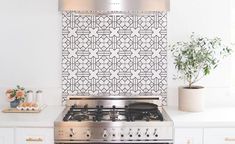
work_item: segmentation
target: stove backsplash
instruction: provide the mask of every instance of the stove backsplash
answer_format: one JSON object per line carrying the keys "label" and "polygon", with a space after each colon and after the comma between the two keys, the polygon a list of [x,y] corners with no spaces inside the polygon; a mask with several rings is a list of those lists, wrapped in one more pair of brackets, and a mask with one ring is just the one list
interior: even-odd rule
{"label": "stove backsplash", "polygon": [[115,95],[158,95],[162,97],[163,105],[166,105],[167,87],[167,16],[166,12],[159,12],[155,14],[143,15],[80,15],[75,12],[63,12],[62,15],[62,71],[62,87],[63,103],[68,95],[110,96]]}

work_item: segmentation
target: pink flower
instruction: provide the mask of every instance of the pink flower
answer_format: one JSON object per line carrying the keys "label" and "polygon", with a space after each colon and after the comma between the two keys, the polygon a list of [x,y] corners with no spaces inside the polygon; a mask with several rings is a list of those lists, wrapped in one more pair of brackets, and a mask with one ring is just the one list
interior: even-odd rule
{"label": "pink flower", "polygon": [[11,102],[15,100],[15,97],[10,94],[12,93],[8,93],[6,94],[9,102]]}
{"label": "pink flower", "polygon": [[16,97],[17,99],[24,98],[25,94],[26,93],[22,90],[17,90],[16,93]]}
{"label": "pink flower", "polygon": [[6,92],[6,94],[12,94],[13,90],[12,89],[8,89]]}

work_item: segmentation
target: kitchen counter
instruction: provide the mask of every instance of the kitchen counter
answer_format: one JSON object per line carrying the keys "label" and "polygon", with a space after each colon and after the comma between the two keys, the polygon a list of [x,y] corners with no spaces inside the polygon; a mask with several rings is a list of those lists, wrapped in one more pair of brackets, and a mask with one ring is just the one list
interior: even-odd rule
{"label": "kitchen counter", "polygon": [[[164,108],[174,123],[174,127],[191,127],[189,128],[196,127],[230,127],[228,128],[234,127],[235,129],[235,107],[231,107],[211,108],[206,108],[204,112],[197,112],[195,113],[179,111],[176,107],[166,107]],[[54,124],[54,122],[61,112],[63,111],[64,107],[62,106],[47,106],[44,110],[39,113],[4,113],[0,112],[0,127],[40,127],[53,128]]]}
{"label": "kitchen counter", "polygon": [[0,127],[38,127],[49,128],[53,128],[54,126],[54,122],[61,112],[63,111],[64,107],[62,106],[47,106],[47,107],[43,109],[40,113],[4,113],[0,112]]}
{"label": "kitchen counter", "polygon": [[168,114],[173,121],[174,122],[174,126],[175,128],[180,127],[191,127],[189,128],[196,127],[205,127],[203,128],[210,127],[224,127],[222,128],[229,127],[229,128],[234,127],[235,129],[235,107],[231,107],[211,108],[207,108],[203,111],[205,112],[198,112],[194,113],[188,112],[179,111],[177,107],[165,107],[165,109]]}

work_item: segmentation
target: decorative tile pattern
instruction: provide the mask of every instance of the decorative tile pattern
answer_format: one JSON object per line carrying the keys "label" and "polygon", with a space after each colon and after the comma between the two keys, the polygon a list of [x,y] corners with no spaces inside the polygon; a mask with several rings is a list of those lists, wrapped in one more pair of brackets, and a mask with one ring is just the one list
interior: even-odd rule
{"label": "decorative tile pattern", "polygon": [[129,15],[130,16],[122,15],[96,16],[88,15],[79,15],[75,12],[63,12],[62,44],[63,48],[62,55],[62,79],[63,99],[65,100],[66,96],[71,95],[94,95],[98,96],[119,95],[159,95],[163,97],[163,104],[166,104],[167,80],[167,52],[166,48],[167,44],[167,17],[165,12],[161,12],[154,14],[145,16]]}

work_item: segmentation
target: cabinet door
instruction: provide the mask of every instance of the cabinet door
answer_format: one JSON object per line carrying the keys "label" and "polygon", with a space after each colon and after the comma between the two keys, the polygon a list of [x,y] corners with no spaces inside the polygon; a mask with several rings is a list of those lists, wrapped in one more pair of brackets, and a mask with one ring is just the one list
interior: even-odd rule
{"label": "cabinet door", "polygon": [[201,128],[175,128],[175,144],[203,144],[203,129]]}
{"label": "cabinet door", "polygon": [[53,144],[54,142],[53,128],[16,128],[16,144]]}
{"label": "cabinet door", "polygon": [[14,144],[14,129],[12,128],[0,128],[0,144]]}
{"label": "cabinet door", "polygon": [[235,144],[235,128],[205,128],[204,131],[204,144]]}

